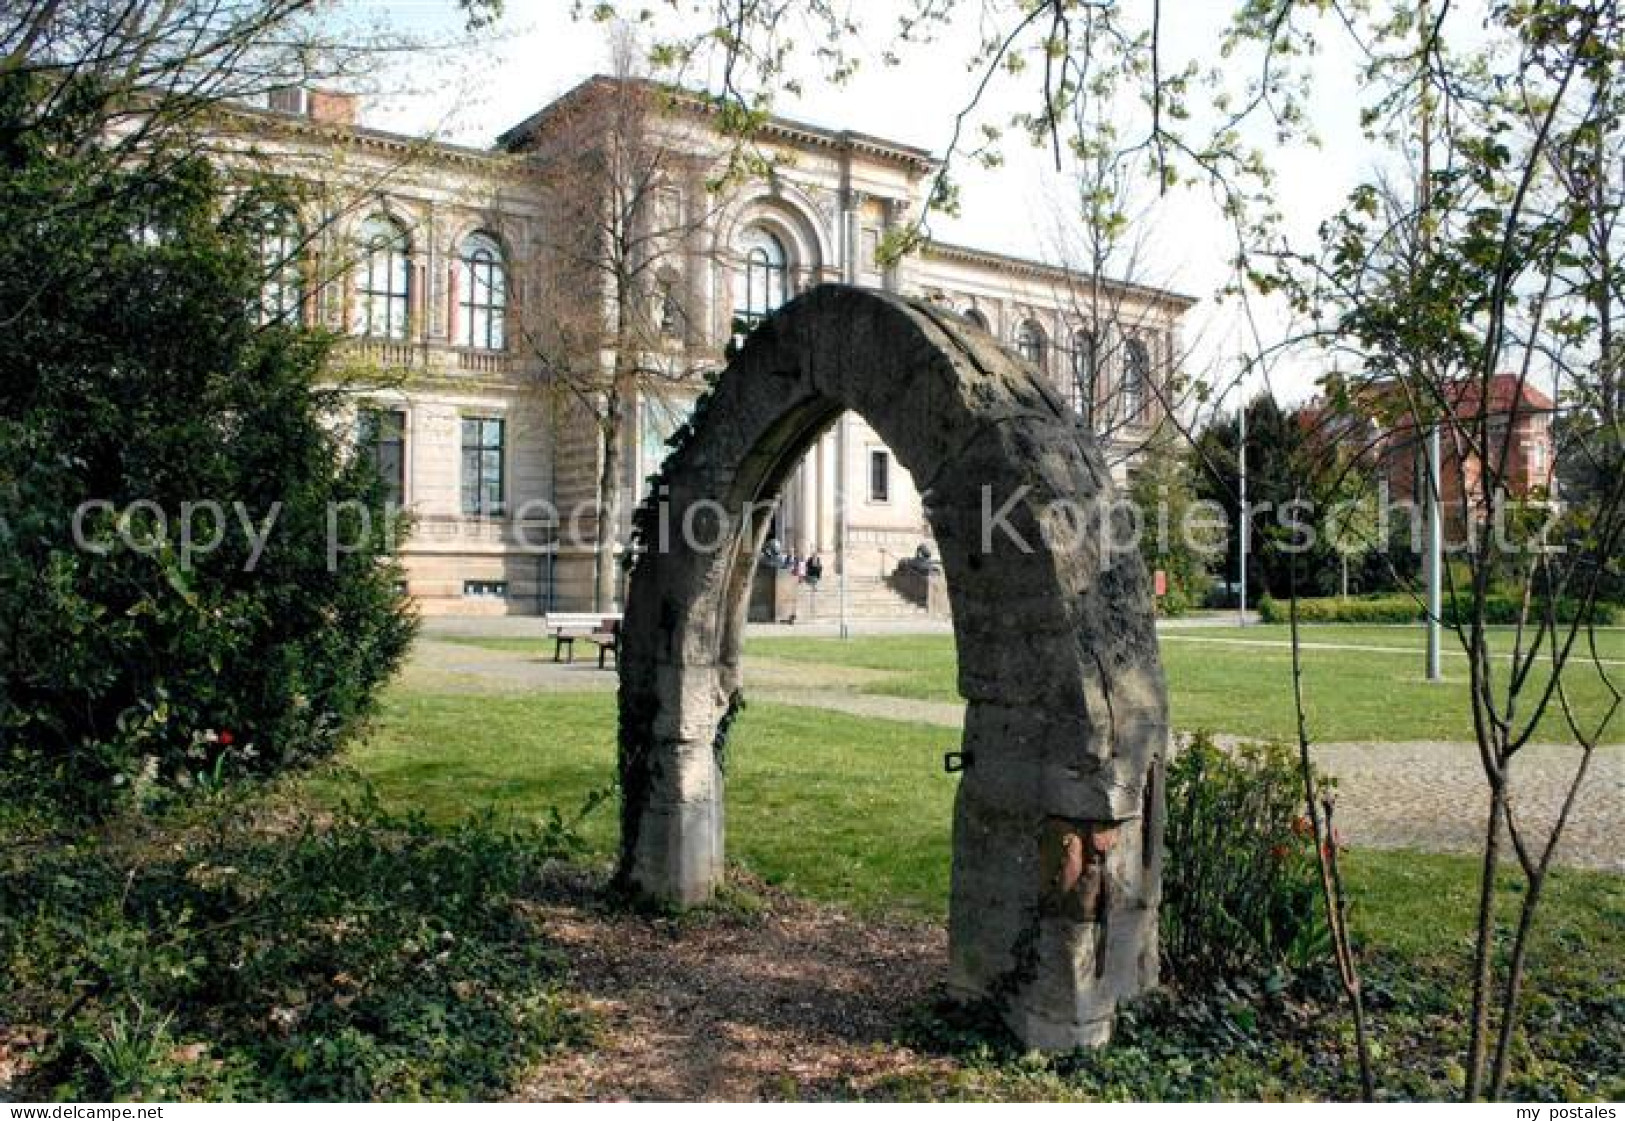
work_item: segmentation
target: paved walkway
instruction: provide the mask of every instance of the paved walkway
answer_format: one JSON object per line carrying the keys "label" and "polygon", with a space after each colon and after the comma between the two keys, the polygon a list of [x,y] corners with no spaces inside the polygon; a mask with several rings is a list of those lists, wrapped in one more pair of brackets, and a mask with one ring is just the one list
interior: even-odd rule
{"label": "paved walkway", "polygon": [[[1318,764],[1339,780],[1337,819],[1346,838],[1357,846],[1453,852],[1478,852],[1487,798],[1476,747],[1466,742],[1324,743],[1313,748]],[[419,642],[402,681],[418,690],[457,693],[613,691],[617,675],[597,669],[594,660],[560,665],[526,652],[492,650],[426,636]],[[756,659],[747,670],[751,698],[765,702],[957,728],[963,725],[963,704],[878,696],[859,691],[885,674],[880,671]],[[1599,749],[1556,859],[1561,864],[1625,872],[1625,744]],[[1573,747],[1530,745],[1516,761],[1517,809],[1539,836],[1555,818],[1579,753]]]}
{"label": "paved walkway", "polygon": [[[1290,651],[1291,640],[1276,639],[1215,637],[1210,635],[1189,634],[1170,628],[1159,628],[1160,641]],[[1371,653],[1403,656],[1415,659],[1422,657],[1422,650],[1415,645],[1401,646],[1329,642],[1318,640],[1300,640],[1300,650]],[[1586,665],[1597,664],[1610,667],[1625,666],[1625,659],[1594,658],[1581,646],[1577,646],[1570,656],[1570,665]],[[1463,650],[1446,646],[1441,649],[1442,656],[1449,658],[1465,658],[1468,654]],[[1497,656],[1504,659],[1512,658],[1511,650]]]}

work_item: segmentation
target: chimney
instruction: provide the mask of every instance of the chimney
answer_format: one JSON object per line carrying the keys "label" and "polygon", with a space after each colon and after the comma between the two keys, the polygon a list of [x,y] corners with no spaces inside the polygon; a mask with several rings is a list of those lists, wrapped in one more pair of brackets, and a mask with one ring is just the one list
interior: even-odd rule
{"label": "chimney", "polygon": [[315,89],[310,89],[308,101],[308,114],[311,119],[326,123],[353,127],[357,122],[359,98],[353,94]]}

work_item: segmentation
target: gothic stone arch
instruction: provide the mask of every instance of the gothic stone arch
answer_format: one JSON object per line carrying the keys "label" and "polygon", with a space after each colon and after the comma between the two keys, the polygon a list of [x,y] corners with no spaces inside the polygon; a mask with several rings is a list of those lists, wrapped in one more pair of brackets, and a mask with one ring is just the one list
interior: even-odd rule
{"label": "gothic stone arch", "polygon": [[959,688],[968,703],[954,821],[950,926],[950,986],[965,999],[991,999],[1026,1044],[1051,1050],[1099,1044],[1108,1038],[1116,1005],[1155,984],[1166,703],[1146,573],[1136,549],[1103,543],[1108,528],[1125,541],[1127,520],[1090,433],[1033,370],[952,312],[863,289],[824,284],[790,303],[755,332],[698,410],[637,517],[638,556],[631,574],[620,653],[621,883],[637,893],[679,906],[708,900],[723,876],[723,747],[741,692],[740,652],[748,588],[768,519],[744,515],[773,497],[802,452],[848,407],[868,421],[917,481],[945,568],[959,652]]}

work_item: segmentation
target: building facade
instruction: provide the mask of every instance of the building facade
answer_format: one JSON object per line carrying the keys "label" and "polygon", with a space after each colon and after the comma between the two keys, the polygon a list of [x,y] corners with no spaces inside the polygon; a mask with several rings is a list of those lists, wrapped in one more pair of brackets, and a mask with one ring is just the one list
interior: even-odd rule
{"label": "building facade", "polygon": [[[628,85],[599,77],[584,83],[481,150],[367,129],[347,98],[294,91],[236,117],[228,147],[300,185],[300,205],[267,240],[272,313],[296,315],[347,337],[333,375],[353,389],[355,438],[414,520],[403,555],[411,593],[425,613],[516,613],[594,609],[594,532],[605,461],[603,417],[579,385],[566,386],[534,327],[561,285],[566,219],[558,199],[589,153],[601,169],[615,162],[592,117]],[[649,203],[671,232],[662,261],[645,280],[659,339],[645,346],[674,376],[641,376],[615,428],[623,542],[631,511],[699,390],[753,323],[813,284],[838,280],[924,298],[956,311],[1029,359],[1102,435],[1115,471],[1128,471],[1136,447],[1166,418],[1167,386],[1180,352],[1179,321],[1194,301],[1166,291],[1116,282],[990,251],[928,241],[890,252],[921,211],[939,165],[928,152],[882,139],[774,118],[753,129],[742,174],[738,141],[725,139],[702,102],[668,97],[641,142],[675,155]],[[877,588],[929,538],[919,494],[890,451],[859,417],[844,416],[807,453],[786,484],[773,533],[784,551],[821,557],[826,575]],[[889,601],[878,590],[866,607],[883,614]]]}
{"label": "building facade", "polygon": [[[1498,500],[1560,502],[1554,429],[1557,407],[1553,399],[1516,374],[1500,372],[1488,380],[1487,387],[1474,377],[1442,388],[1453,418],[1440,425],[1438,495],[1448,543],[1461,542],[1472,528],[1492,521]],[[1355,408],[1333,409],[1321,401],[1312,402],[1299,413],[1299,422],[1309,439],[1324,448],[1336,447],[1362,468],[1365,476],[1382,481],[1390,502],[1424,508],[1434,486],[1428,467],[1428,434],[1412,413],[1404,387],[1384,378],[1357,386],[1350,394]],[[1481,415],[1486,443],[1482,448],[1473,444]]]}

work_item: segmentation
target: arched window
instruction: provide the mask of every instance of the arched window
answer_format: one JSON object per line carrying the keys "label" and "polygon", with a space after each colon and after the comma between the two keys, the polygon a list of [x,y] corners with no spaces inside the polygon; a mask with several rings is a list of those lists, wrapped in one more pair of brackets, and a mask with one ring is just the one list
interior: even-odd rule
{"label": "arched window", "polygon": [[507,284],[502,253],[499,244],[486,233],[474,233],[465,239],[459,250],[458,286],[458,327],[456,338],[458,345],[474,349],[496,351],[505,349]]}
{"label": "arched window", "polygon": [[1138,421],[1144,408],[1151,370],[1149,352],[1143,340],[1136,338],[1128,341],[1125,348],[1122,393],[1122,415],[1125,421],[1132,423]]}
{"label": "arched window", "polygon": [[989,330],[989,324],[985,315],[978,309],[974,307],[969,307],[963,313],[963,317],[975,326],[984,331]]}
{"label": "arched window", "polygon": [[751,226],[744,232],[739,247],[744,260],[742,283],[735,299],[736,328],[750,329],[785,302],[787,294],[787,274],[788,258],[782,242],[772,233],[760,226]]}
{"label": "arched window", "polygon": [[297,324],[304,298],[304,280],[299,259],[302,242],[302,234],[295,216],[286,210],[276,210],[267,214],[260,230],[259,244],[262,278],[259,305],[259,317],[263,324]]}
{"label": "arched window", "polygon": [[395,340],[406,339],[408,332],[409,298],[411,267],[410,248],[405,232],[392,220],[383,216],[374,216],[366,221],[361,229],[362,260],[357,279],[357,331],[364,336]]}
{"label": "arched window", "polygon": [[1071,383],[1068,393],[1068,399],[1077,413],[1085,417],[1092,416],[1098,388],[1098,347],[1094,334],[1085,330],[1079,330],[1073,336]]}
{"label": "arched window", "polygon": [[1035,321],[1027,320],[1022,323],[1018,329],[1016,340],[1016,348],[1021,357],[1043,370],[1045,362],[1045,337],[1042,329]]}

